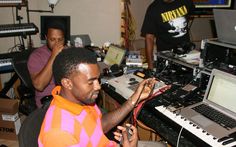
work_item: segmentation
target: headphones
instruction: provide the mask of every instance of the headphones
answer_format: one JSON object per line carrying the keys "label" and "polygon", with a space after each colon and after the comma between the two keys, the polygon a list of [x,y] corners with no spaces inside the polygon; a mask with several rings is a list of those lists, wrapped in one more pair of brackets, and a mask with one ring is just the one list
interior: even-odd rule
{"label": "headphones", "polygon": [[119,64],[113,64],[109,69],[107,68],[103,69],[103,72],[104,76],[113,76],[118,77],[122,75],[123,75],[123,68],[119,66],[117,65]]}
{"label": "headphones", "polygon": [[196,45],[192,42],[184,42],[182,43],[176,47],[173,51],[174,53],[179,55],[183,54],[187,54],[188,53],[192,50],[195,49]]}

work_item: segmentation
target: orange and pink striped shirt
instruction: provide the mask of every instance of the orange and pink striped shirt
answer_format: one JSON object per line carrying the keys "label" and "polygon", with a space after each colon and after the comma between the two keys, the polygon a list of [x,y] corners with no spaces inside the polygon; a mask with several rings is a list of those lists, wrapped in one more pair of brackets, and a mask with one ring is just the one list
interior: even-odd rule
{"label": "orange and pink striped shirt", "polygon": [[97,105],[91,106],[82,106],[78,104],[72,102],[56,94],[60,92],[61,87],[57,86],[52,90],[53,99],[47,112],[44,119],[40,132],[38,140],[39,147],[113,147],[118,145],[115,142],[108,139],[103,132],[101,123],[101,119],[102,115]]}

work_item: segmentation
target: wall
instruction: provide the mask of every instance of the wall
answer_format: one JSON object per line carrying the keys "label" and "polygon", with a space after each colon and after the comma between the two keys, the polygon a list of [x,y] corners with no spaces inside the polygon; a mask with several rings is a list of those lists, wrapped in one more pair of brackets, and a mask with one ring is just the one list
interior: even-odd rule
{"label": "wall", "polygon": [[[54,13],[40,13],[30,12],[30,21],[37,25],[40,29],[40,15],[71,15],[71,35],[82,34],[89,34],[93,43],[97,46],[102,46],[104,42],[109,41],[118,44],[120,41],[120,0],[65,0],[60,0],[58,4],[54,7]],[[146,9],[147,5],[153,0],[131,0],[131,10],[136,20],[137,26],[137,31],[136,35],[139,39],[140,30],[143,19]],[[0,24],[13,24],[15,19],[15,11],[10,7],[0,7],[0,17],[1,19]],[[10,48],[19,43],[19,37],[8,37],[6,38],[0,38],[0,54],[8,52]],[[34,10],[50,10],[48,6],[48,0],[29,0],[29,9]],[[35,47],[41,46],[40,35],[39,34],[35,35],[32,35],[32,40]],[[26,15],[24,6],[19,12],[19,13],[23,18],[22,22],[26,22]],[[2,79],[9,79],[5,77],[5,74],[1,74]],[[27,41],[25,41],[26,45],[27,47]],[[3,84],[5,80],[2,80]]]}
{"label": "wall", "polygon": [[[99,0],[99,2],[92,0],[72,0],[68,1],[64,0],[60,0],[58,4],[55,6],[54,13],[40,13],[30,12],[30,21],[36,24],[40,29],[40,15],[71,15],[71,35],[82,34],[89,34],[92,40],[97,46],[101,46],[104,42],[108,41],[116,43],[119,43],[120,39],[120,0]],[[147,7],[152,0],[147,0],[143,1],[131,0],[131,9],[132,13],[136,20],[137,26],[137,31],[136,35],[139,39],[140,30],[144,15]],[[15,15],[15,12],[12,13],[12,8],[4,8],[6,7],[0,9],[1,24],[14,23],[13,19],[13,15]],[[29,9],[49,10],[48,4],[46,0],[29,0]],[[6,52],[8,48],[12,47],[14,43],[13,37],[6,38],[0,38],[0,46],[1,44],[0,52]],[[31,36],[35,47],[40,45],[39,34]],[[25,7],[21,9],[20,13],[23,18],[22,22],[26,21]],[[18,37],[16,37],[16,41],[18,41]]]}
{"label": "wall", "polygon": [[131,11],[135,19],[136,25],[136,39],[140,39],[141,38],[140,36],[140,32],[144,18],[146,10],[148,6],[153,0],[131,0],[131,7],[130,5]]}
{"label": "wall", "polygon": [[198,17],[194,18],[191,22],[192,23],[190,29],[190,37],[193,43],[194,42],[196,44],[196,48],[200,49],[201,40],[206,39],[212,38],[215,37],[213,32],[214,32],[211,27],[212,27],[211,20],[213,20],[213,17],[211,16],[207,17]]}

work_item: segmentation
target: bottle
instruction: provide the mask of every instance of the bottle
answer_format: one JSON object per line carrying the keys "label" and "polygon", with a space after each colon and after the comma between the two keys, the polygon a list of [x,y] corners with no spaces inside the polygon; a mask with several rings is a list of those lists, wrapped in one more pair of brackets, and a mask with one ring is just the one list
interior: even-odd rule
{"label": "bottle", "polygon": [[74,41],[75,45],[75,47],[83,47],[83,43],[81,38],[80,37],[76,37]]}
{"label": "bottle", "polygon": [[67,42],[67,47],[71,47],[71,43],[69,39]]}

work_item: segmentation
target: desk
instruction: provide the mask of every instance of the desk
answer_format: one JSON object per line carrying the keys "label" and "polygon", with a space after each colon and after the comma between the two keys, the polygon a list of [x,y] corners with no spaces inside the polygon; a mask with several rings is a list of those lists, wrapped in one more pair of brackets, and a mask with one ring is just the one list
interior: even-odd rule
{"label": "desk", "polygon": [[[174,103],[172,102],[178,100],[171,97],[167,99],[163,96],[167,93],[171,93],[182,86],[188,84],[194,78],[192,73],[194,68],[199,66],[197,65],[190,64],[173,57],[161,54],[159,54],[158,57],[171,62],[175,65],[181,65],[177,67],[186,67],[189,69],[182,72],[181,73],[182,76],[176,77],[176,80],[181,80],[182,82],[178,81],[177,84],[173,84],[173,80],[171,80],[172,88],[160,95],[153,98],[145,103],[140,111],[138,116],[138,120],[139,120],[147,126],[152,129],[172,146],[177,146],[178,137],[181,129],[181,126],[176,123],[172,120],[155,109],[156,106],[164,105],[167,106]],[[196,136],[184,129],[181,134],[180,140],[178,145],[182,147],[187,147],[210,146]],[[109,96],[108,99],[112,99],[114,106],[123,103],[127,100],[119,94],[114,91],[114,89],[107,84],[103,84],[102,87],[103,91]],[[189,100],[185,101],[184,106],[190,105],[197,102],[202,101],[202,95],[196,95],[191,101]],[[168,74],[168,79],[172,79],[170,73],[166,73]],[[177,75],[175,71],[172,76]],[[156,75],[163,76],[164,73]],[[162,80],[159,76],[158,78]],[[163,72],[163,68],[161,71]],[[168,70],[172,71],[171,69]],[[162,81],[166,82],[165,80]]]}
{"label": "desk", "polygon": [[[180,129],[179,125],[174,123],[174,122],[163,115],[161,115],[156,109],[155,111],[155,106],[161,105],[163,102],[161,97],[160,96],[162,95],[160,95],[145,103],[139,114],[138,119],[140,120],[146,125],[154,130],[171,145],[176,146],[178,135]],[[209,145],[206,144],[198,138],[190,133],[186,131],[183,131],[182,134],[179,145],[182,147],[187,147],[192,146],[190,147],[204,146],[204,147]],[[104,84],[103,83],[102,88],[107,95],[108,95],[119,104],[125,103],[125,99],[120,95],[111,89],[108,84]]]}

